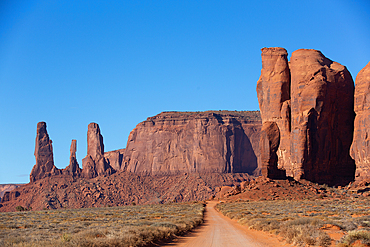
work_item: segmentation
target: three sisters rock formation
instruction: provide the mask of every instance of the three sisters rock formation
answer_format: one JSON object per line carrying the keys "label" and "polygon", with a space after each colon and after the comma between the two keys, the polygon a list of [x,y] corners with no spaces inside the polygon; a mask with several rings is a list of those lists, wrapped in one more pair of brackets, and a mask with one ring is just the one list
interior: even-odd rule
{"label": "three sisters rock formation", "polygon": [[269,178],[279,178],[292,177],[297,180],[304,179],[318,183],[325,183],[329,185],[344,185],[356,179],[362,179],[370,177],[370,62],[357,76],[355,89],[353,80],[346,67],[325,57],[319,50],[301,49],[293,52],[289,62],[287,51],[282,48],[262,48],[262,73],[257,83],[257,89],[260,111],[251,111],[163,112],[138,124],[129,136],[126,148],[108,152],[104,151],[103,138],[97,123],[88,124],[87,140],[88,146],[87,156],[82,160],[82,170],[78,165],[76,157],[76,140],[72,140],[70,162],[69,166],[61,170],[54,167],[52,144],[46,130],[46,123],[38,122],[35,153],[36,163],[30,175],[31,182],[50,176],[65,175],[90,179],[99,176],[107,176],[119,171],[152,175],[163,174],[214,173],[247,173],[251,175],[262,175]]}

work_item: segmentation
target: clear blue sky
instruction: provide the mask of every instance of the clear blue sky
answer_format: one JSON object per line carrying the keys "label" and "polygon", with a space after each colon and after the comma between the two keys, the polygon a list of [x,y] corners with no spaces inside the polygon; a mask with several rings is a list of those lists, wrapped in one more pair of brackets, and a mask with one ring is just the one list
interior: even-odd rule
{"label": "clear blue sky", "polygon": [[87,147],[86,136],[87,126],[91,121],[100,124],[106,151],[124,148],[130,131],[140,122],[163,111],[246,110],[258,110],[258,104],[255,87],[261,71],[260,49],[264,47],[284,47],[291,53],[298,48],[311,48],[321,50],[325,56],[346,66],[354,77],[370,61],[370,4],[369,0],[357,1],[331,0],[291,1],[169,1],[49,1],[22,1],[0,0],[0,174],[0,183],[29,183],[29,174],[35,162],[34,153],[36,126],[39,121],[45,121],[54,147],[54,162],[59,169],[68,166],[71,139],[77,139],[77,158],[81,166]]}

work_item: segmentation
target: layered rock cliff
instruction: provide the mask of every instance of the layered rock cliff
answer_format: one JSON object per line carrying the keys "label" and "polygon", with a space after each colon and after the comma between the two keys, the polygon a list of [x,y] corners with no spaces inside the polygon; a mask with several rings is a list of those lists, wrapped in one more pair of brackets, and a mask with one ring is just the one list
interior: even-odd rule
{"label": "layered rock cliff", "polygon": [[351,148],[351,157],[355,160],[356,164],[356,180],[370,179],[370,117],[369,119],[370,111],[370,61],[358,74],[355,81],[355,102],[354,109],[356,114],[354,126],[354,135],[353,142]]}
{"label": "layered rock cliff", "polygon": [[260,116],[259,112],[239,112],[217,111],[210,111],[208,112],[165,112],[152,117],[141,123],[130,133],[123,159],[123,169],[131,172],[153,174],[172,174],[182,172],[188,173],[199,172],[212,172],[231,173],[246,172],[251,174],[258,171],[259,143],[259,134],[261,126]]}
{"label": "layered rock cliff", "polygon": [[[296,179],[306,179],[313,182],[324,183],[331,185],[346,184],[354,179],[355,165],[354,161],[349,155],[349,149],[352,141],[354,114],[353,107],[354,87],[352,78],[346,67],[330,60],[317,50],[301,49],[293,52],[290,63],[286,60],[287,54],[283,48],[263,48],[262,53],[263,66],[260,79],[257,85],[257,89],[261,110],[263,125],[268,124],[264,129],[269,135],[261,134],[261,138],[268,138],[268,142],[261,139],[261,143],[265,143],[261,150],[267,158],[263,162],[263,169],[266,169],[265,176],[274,178],[278,168],[285,170],[287,175],[292,176]],[[273,155],[278,156],[277,165]]]}

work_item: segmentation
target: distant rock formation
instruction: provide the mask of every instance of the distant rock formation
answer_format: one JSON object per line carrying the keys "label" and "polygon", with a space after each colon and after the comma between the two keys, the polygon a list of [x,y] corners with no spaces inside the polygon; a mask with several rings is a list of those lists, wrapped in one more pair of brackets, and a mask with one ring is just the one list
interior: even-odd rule
{"label": "distant rock formation", "polygon": [[10,190],[12,191],[6,191],[1,199],[1,203],[7,202],[9,201],[16,200],[16,198],[17,198],[22,194],[18,191]]}
{"label": "distant rock formation", "polygon": [[210,112],[164,112],[148,119],[140,124],[130,133],[123,159],[122,169],[135,173],[158,174],[167,174],[205,172],[237,173],[244,172],[251,174],[259,172],[259,137],[261,122],[259,112],[208,111]]}
{"label": "distant rock formation", "polygon": [[88,125],[87,140],[88,147],[87,151],[87,155],[82,161],[82,175],[86,178],[91,178],[102,175],[111,175],[114,171],[110,165],[107,162],[104,157],[104,149],[103,138],[100,132],[99,124],[95,123],[91,123]]}
{"label": "distant rock formation", "polygon": [[79,176],[81,174],[82,170],[79,166],[76,156],[77,146],[77,142],[76,140],[72,140],[70,150],[70,161],[68,166],[65,169],[64,168],[62,173],[67,175],[67,174],[72,176],[75,177]]}
{"label": "distant rock formation", "polygon": [[23,184],[0,184],[0,202],[1,202],[3,197],[6,192],[9,192],[21,186]]}
{"label": "distant rock formation", "polygon": [[197,173],[187,174],[181,174],[166,176],[154,176],[124,172],[116,172],[108,177],[100,176],[93,179],[77,178],[73,178],[70,176],[57,176],[44,178],[32,183],[26,184],[10,192],[5,192],[3,200],[0,204],[0,212],[15,211],[17,206],[21,206],[28,209],[36,210],[70,208],[82,208],[97,207],[120,206],[136,204],[152,204],[182,202],[203,201],[213,197],[217,194],[216,187],[229,186],[235,187],[240,185],[244,181],[248,181],[254,178],[246,174],[218,173],[213,173],[201,174]]}
{"label": "distant rock formation", "polygon": [[354,125],[354,133],[353,142],[351,148],[351,157],[355,160],[356,164],[356,180],[370,179],[370,114],[370,61],[358,74],[355,81],[356,84],[355,89],[355,101],[354,108],[356,115]]}
{"label": "distant rock formation", "polygon": [[37,180],[42,178],[60,174],[62,172],[54,166],[53,153],[52,142],[49,138],[46,128],[46,122],[39,122],[37,125],[37,131],[35,147],[35,152],[34,154],[36,159],[36,163],[33,168],[30,175],[30,181],[33,182]]}
{"label": "distant rock formation", "polygon": [[[354,88],[352,78],[346,67],[328,59],[319,51],[315,50],[301,49],[293,52],[290,63],[287,63],[285,50],[281,48],[263,48],[262,53],[263,66],[260,79],[257,85],[257,89],[261,110],[262,120],[275,122],[277,126],[269,125],[275,129],[264,128],[270,135],[261,135],[263,139],[268,137],[272,146],[268,149],[263,145],[261,152],[274,151],[276,143],[270,141],[277,138],[277,134],[272,137],[272,133],[280,133],[280,151],[277,150],[278,166],[269,163],[268,169],[274,169],[270,172],[265,172],[265,176],[274,178],[277,167],[286,170],[286,174],[297,179],[306,179],[313,182],[335,185],[347,184],[354,179],[355,165],[349,154],[349,149],[352,141],[354,116],[353,107],[353,98]],[[264,159],[264,167],[268,164],[268,159]],[[290,142],[290,146],[286,144],[288,139]],[[289,77],[288,68],[290,72],[290,82]],[[290,86],[286,85],[288,80]],[[273,160],[273,156],[269,160]]]}
{"label": "distant rock formation", "polygon": [[108,163],[115,171],[119,171],[122,170],[123,157],[125,150],[126,149],[118,149],[120,150],[116,150],[107,152],[104,153],[104,157]]}
{"label": "distant rock formation", "polygon": [[[130,134],[126,148],[104,153],[103,135],[102,137],[98,123],[89,123],[87,134],[87,155],[82,161],[82,169],[80,169],[76,157],[76,140],[72,140],[70,151],[70,163],[64,170],[57,169],[53,164],[51,143],[46,132],[46,123],[43,128],[38,126],[37,147],[41,145],[43,149],[37,148],[36,155],[37,162],[31,174],[31,183],[46,176],[57,175],[90,178],[94,178],[98,176],[107,176],[118,171],[128,171],[134,173],[139,173],[159,175],[206,172],[233,173],[247,173],[259,176],[261,172],[259,146],[261,123],[260,113],[256,111],[252,112],[234,111],[210,111],[206,112],[163,112],[140,123],[136,127]],[[42,163],[39,158],[42,152]]]}

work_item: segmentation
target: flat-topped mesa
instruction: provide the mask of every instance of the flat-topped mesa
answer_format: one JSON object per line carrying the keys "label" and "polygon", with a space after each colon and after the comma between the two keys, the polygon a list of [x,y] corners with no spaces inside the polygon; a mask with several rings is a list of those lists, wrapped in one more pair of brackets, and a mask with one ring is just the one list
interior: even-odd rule
{"label": "flat-topped mesa", "polygon": [[53,157],[53,153],[52,142],[49,138],[47,131],[45,122],[39,122],[37,125],[37,131],[35,145],[35,149],[34,156],[35,154],[36,163],[33,168],[30,174],[30,181],[33,182],[42,178],[60,174],[60,170],[55,167]]}
{"label": "flat-topped mesa", "polygon": [[[289,176],[290,168],[290,142],[289,138],[290,130],[290,74],[287,56],[287,51],[283,48],[273,47],[275,48],[262,48],[262,66],[261,75],[257,83],[257,93],[263,124],[260,143],[261,149],[262,174],[267,177],[272,178],[280,178],[285,177],[285,170],[287,170]],[[279,168],[278,166],[279,159]]]}
{"label": "flat-topped mesa", "polygon": [[[262,66],[261,76],[257,84],[257,90],[263,123],[266,123],[261,134],[261,143],[262,166],[265,167],[264,176],[275,178],[276,167],[286,170],[286,174],[297,179],[306,179],[313,182],[324,183],[331,185],[340,185],[347,184],[354,179],[355,165],[349,154],[349,149],[352,141],[354,116],[353,107],[353,97],[354,89],[352,77],[345,67],[328,59],[320,51],[305,49],[294,51],[288,64],[286,49],[278,48],[263,48],[262,53]],[[278,166],[273,165],[275,161],[273,152],[276,148],[278,144],[277,154],[278,158]],[[276,143],[280,136],[280,143]]]}
{"label": "flat-topped mesa", "polygon": [[88,178],[93,178],[97,176],[104,175],[111,175],[114,171],[110,165],[106,161],[104,157],[104,149],[103,138],[100,132],[99,124],[95,123],[90,123],[88,126],[87,139],[88,147],[87,151],[87,155],[82,161],[82,168],[83,166],[82,173],[83,177]]}
{"label": "flat-topped mesa", "polygon": [[370,179],[370,140],[369,142],[370,134],[370,117],[369,119],[370,111],[370,61],[358,74],[355,81],[355,92],[354,97],[355,99],[354,108],[356,115],[354,125],[354,133],[353,142],[351,148],[351,157],[355,160],[356,164],[356,180]]}
{"label": "flat-topped mesa", "polygon": [[291,157],[294,175],[295,178],[303,178],[314,182],[325,183],[331,185],[344,185],[354,180],[355,168],[354,160],[350,157],[349,152],[353,136],[354,112],[354,85],[352,77],[346,67],[325,57],[320,51],[309,49],[301,49],[292,53],[290,64],[291,78],[291,140]]}
{"label": "flat-topped mesa", "polygon": [[70,148],[70,161],[68,166],[64,169],[63,170],[63,174],[70,175],[74,177],[76,177],[80,175],[82,171],[78,164],[76,156],[77,146],[77,142],[76,140],[72,140]]}
{"label": "flat-topped mesa", "polygon": [[259,153],[259,134],[261,126],[260,116],[259,112],[206,111],[208,112],[163,112],[140,123],[136,127],[130,134],[124,154],[122,169],[132,172],[138,173],[157,174],[168,174],[202,172],[214,172],[229,173],[244,172],[253,173],[259,171],[258,161]]}

